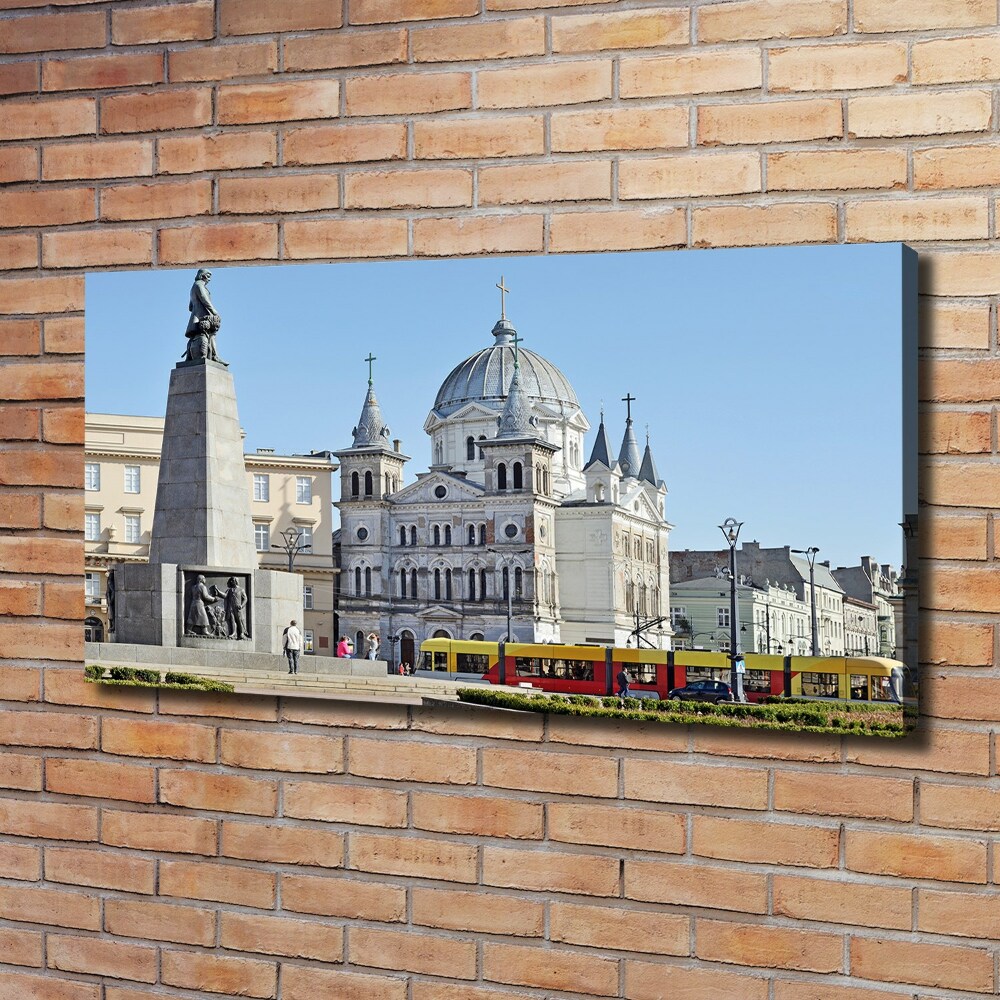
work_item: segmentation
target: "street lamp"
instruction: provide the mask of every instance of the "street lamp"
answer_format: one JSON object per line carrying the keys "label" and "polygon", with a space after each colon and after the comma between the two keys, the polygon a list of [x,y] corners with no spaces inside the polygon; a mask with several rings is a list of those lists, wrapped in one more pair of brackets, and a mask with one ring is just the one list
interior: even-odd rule
{"label": "street lamp", "polygon": [[289,527],[280,533],[284,540],[283,544],[272,544],[272,548],[281,549],[286,552],[288,559],[288,572],[293,572],[294,561],[296,556],[301,552],[311,549],[311,545],[302,544],[300,530],[294,527]]}
{"label": "street lamp", "polygon": [[814,658],[819,655],[819,649],[816,606],[815,580],[814,571],[816,555],[820,549],[814,546],[804,550],[790,550],[794,553],[806,555],[808,561],[810,576],[811,620],[811,654]]}
{"label": "street lamp", "polygon": [[387,637],[390,647],[390,659],[388,667],[389,673],[394,674],[396,673],[396,666],[395,649],[396,643],[400,641],[401,638],[399,634],[392,634]]}
{"label": "street lamp", "polygon": [[742,680],[742,672],[737,668],[742,665],[742,655],[739,648],[739,635],[736,582],[736,563],[735,550],[742,522],[738,522],[730,516],[719,526],[730,548],[730,648],[731,670],[731,688],[734,700],[741,702],[745,701]]}

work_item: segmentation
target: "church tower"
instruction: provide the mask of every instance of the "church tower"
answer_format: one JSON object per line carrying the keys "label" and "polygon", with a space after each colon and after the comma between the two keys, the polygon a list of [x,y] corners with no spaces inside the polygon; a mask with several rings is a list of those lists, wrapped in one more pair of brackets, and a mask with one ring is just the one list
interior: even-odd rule
{"label": "church tower", "polygon": [[600,422],[590,457],[583,471],[586,478],[586,498],[589,502],[607,504],[618,504],[620,481],[622,476],[621,467],[614,457],[604,420],[604,413],[602,408]]}

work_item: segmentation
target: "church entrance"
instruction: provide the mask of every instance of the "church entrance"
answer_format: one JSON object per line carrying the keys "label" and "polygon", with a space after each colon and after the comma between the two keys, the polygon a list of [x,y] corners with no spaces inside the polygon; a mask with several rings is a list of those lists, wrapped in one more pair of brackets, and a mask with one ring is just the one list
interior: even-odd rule
{"label": "church entrance", "polygon": [[85,642],[103,642],[104,634],[104,626],[100,619],[93,617],[87,617],[84,622],[85,636]]}
{"label": "church entrance", "polygon": [[408,664],[412,667],[415,663],[415,646],[413,633],[407,630],[403,630],[400,634],[400,662]]}

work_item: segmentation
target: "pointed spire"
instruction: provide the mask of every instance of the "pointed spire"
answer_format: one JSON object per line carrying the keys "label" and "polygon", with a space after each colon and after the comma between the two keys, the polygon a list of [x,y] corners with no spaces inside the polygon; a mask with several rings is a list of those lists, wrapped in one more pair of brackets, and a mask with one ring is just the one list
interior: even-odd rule
{"label": "pointed spire", "polygon": [[649,483],[658,488],[661,482],[656,467],[649,443],[649,435],[647,429],[646,438],[646,444],[638,477],[639,480]]}
{"label": "pointed spire", "polygon": [[627,404],[627,413],[626,428],[619,454],[618,462],[621,467],[623,478],[636,478],[639,474],[641,463],[637,441],[634,432],[630,409],[631,403],[636,400],[629,392],[622,400]]}
{"label": "pointed spire", "polygon": [[610,469],[614,466],[615,462],[611,445],[604,422],[604,412],[602,406],[600,423],[596,433],[596,437],[590,457],[587,463],[584,467],[584,471],[592,465],[596,463],[602,464]]}
{"label": "pointed spire", "polygon": [[365,360],[369,367],[368,388],[366,397],[358,424],[353,430],[353,443],[352,447],[381,446],[388,440],[390,432],[382,417],[378,401],[373,387],[372,362],[377,359],[370,353]]}
{"label": "pointed spire", "polygon": [[498,431],[496,436],[498,439],[534,436],[532,412],[530,402],[521,382],[519,365],[515,363],[512,379],[503,410],[498,420]]}

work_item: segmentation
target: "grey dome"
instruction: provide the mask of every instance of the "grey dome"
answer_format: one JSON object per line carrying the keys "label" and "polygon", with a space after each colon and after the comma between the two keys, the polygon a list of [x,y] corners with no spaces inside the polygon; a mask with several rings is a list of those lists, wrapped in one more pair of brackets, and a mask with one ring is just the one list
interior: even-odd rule
{"label": "grey dome", "polygon": [[[435,400],[434,409],[440,416],[447,416],[473,401],[491,404],[498,410],[502,408],[510,388],[514,370],[514,345],[512,341],[515,331],[509,320],[501,319],[493,328],[495,344],[470,356],[453,369],[443,382]],[[555,365],[532,351],[519,346],[518,353],[521,386],[530,400],[551,404],[559,408],[568,404],[575,408],[579,407],[577,396],[566,377]]]}

